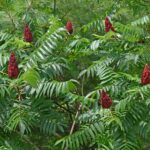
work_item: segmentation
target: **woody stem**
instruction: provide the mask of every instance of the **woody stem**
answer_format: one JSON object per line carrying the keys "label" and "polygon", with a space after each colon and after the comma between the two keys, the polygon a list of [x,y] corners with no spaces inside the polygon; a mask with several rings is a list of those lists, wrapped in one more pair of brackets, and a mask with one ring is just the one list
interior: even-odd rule
{"label": "woody stem", "polygon": [[[80,104],[78,108],[73,122],[71,127],[70,134],[70,136],[73,132],[75,126],[76,120],[82,107],[82,104]],[[81,91],[82,97],[84,94],[84,78],[82,80]]]}
{"label": "woody stem", "polygon": [[54,6],[53,10],[54,12],[54,16],[56,16],[56,0],[54,0]]}

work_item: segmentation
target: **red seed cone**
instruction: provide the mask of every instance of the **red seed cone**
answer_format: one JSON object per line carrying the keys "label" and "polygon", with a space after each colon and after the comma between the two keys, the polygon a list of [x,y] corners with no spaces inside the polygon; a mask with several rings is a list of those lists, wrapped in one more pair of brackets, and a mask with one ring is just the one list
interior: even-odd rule
{"label": "red seed cone", "polygon": [[24,40],[27,42],[32,42],[33,38],[32,39],[32,34],[28,25],[26,24],[24,28]]}
{"label": "red seed cone", "polygon": [[111,23],[108,17],[106,17],[105,20],[105,32],[109,32],[110,30],[115,31],[114,28]]}
{"label": "red seed cone", "polygon": [[108,95],[105,91],[102,91],[101,94],[100,102],[103,108],[110,108],[112,104],[112,101]]}
{"label": "red seed cone", "polygon": [[8,70],[8,77],[11,78],[17,78],[19,74],[19,72],[18,65],[16,61],[15,54],[13,53],[12,52],[9,59]]}
{"label": "red seed cone", "polygon": [[141,84],[143,85],[150,84],[150,70],[148,64],[146,64],[143,71],[141,78]]}
{"label": "red seed cone", "polygon": [[67,32],[68,31],[71,35],[73,32],[73,25],[71,21],[68,21],[66,25]]}

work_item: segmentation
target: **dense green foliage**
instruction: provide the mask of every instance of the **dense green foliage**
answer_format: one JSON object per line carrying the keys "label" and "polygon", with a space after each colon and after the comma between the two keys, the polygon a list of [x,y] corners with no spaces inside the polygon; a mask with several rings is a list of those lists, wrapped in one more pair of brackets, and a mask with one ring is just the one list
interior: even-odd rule
{"label": "dense green foliage", "polygon": [[[141,86],[140,82],[141,74],[145,65],[150,63],[150,0],[54,0],[0,0],[0,150],[94,150],[144,150],[149,146],[150,140],[150,85]],[[11,52],[15,53],[19,65],[20,73],[18,79],[10,79],[7,74],[9,57]],[[106,90],[113,101],[113,106],[109,109],[103,109],[99,103],[100,95],[100,90]],[[29,24],[33,37],[33,42],[29,43],[24,41],[23,36],[23,31],[25,23]],[[107,15],[111,17],[111,21],[114,27],[116,32],[111,32],[105,33],[104,26],[104,20]],[[65,25],[68,20],[72,20],[74,27],[74,33],[71,35],[66,32]]]}

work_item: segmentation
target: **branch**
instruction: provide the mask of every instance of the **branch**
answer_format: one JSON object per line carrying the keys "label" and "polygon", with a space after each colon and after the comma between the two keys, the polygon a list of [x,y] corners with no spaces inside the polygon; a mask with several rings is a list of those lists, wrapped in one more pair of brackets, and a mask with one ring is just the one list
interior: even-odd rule
{"label": "branch", "polygon": [[[25,135],[21,135],[21,136],[23,139],[25,141],[34,147],[35,150],[40,150],[40,148],[36,145],[34,145],[36,144],[32,142],[31,139],[30,139],[26,136]],[[20,132],[16,131],[16,132],[20,137]]]}
{"label": "branch", "polygon": [[68,112],[72,114],[74,114],[74,112],[73,112],[68,109],[64,107],[58,103],[54,101],[53,101],[56,105]]}

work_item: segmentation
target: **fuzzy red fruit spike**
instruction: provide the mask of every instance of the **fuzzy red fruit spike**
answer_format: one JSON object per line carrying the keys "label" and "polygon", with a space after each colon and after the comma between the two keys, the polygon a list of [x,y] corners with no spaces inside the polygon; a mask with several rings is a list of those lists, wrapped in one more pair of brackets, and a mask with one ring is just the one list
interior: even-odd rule
{"label": "fuzzy red fruit spike", "polygon": [[27,42],[32,42],[33,38],[32,40],[32,34],[28,25],[26,24],[24,28],[24,40]]}
{"label": "fuzzy red fruit spike", "polygon": [[8,77],[11,78],[17,78],[19,74],[19,72],[18,65],[16,61],[15,54],[13,53],[12,52],[9,59],[8,70]]}
{"label": "fuzzy red fruit spike", "polygon": [[105,32],[109,32],[110,28],[110,24],[111,25],[108,17],[106,17],[105,20]]}
{"label": "fuzzy red fruit spike", "polygon": [[112,104],[112,101],[108,95],[105,91],[102,91],[101,94],[100,102],[103,108],[110,108]]}
{"label": "fuzzy red fruit spike", "polygon": [[106,17],[105,20],[105,32],[109,32],[110,30],[115,31],[114,28],[111,23],[108,17]]}
{"label": "fuzzy red fruit spike", "polygon": [[66,25],[67,32],[68,31],[71,35],[73,32],[73,25],[71,21],[68,21]]}
{"label": "fuzzy red fruit spike", "polygon": [[150,70],[148,64],[146,64],[143,71],[141,79],[141,84],[143,85],[150,84]]}

